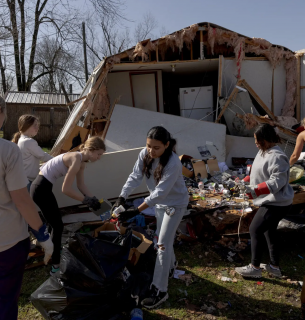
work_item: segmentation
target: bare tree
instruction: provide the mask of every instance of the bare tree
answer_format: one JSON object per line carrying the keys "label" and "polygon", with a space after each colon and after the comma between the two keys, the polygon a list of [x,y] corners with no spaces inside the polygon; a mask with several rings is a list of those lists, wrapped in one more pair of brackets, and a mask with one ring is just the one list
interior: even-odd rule
{"label": "bare tree", "polygon": [[[39,45],[37,50],[36,65],[36,73],[41,74],[46,73],[36,81],[35,86],[36,90],[40,92],[60,92],[60,87],[61,83],[66,84],[72,84],[76,82],[80,87],[84,87],[85,81],[83,74],[83,66],[80,61],[81,60],[74,58],[81,54],[80,47],[74,46],[73,48],[71,45],[68,52],[57,38],[45,38]],[[48,73],[44,72],[48,71]]]}
{"label": "bare tree", "polygon": [[144,40],[148,38],[152,38],[154,37],[152,33],[153,30],[155,30],[158,24],[156,18],[149,12],[147,12],[143,17],[143,19],[136,25],[134,33],[134,38],[136,43]]}

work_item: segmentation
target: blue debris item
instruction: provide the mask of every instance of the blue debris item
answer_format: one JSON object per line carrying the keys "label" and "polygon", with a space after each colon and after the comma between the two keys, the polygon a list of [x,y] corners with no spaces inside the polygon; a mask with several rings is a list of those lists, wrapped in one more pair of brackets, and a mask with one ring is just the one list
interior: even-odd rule
{"label": "blue debris item", "polygon": [[130,317],[131,315],[131,320],[143,320],[143,312],[142,310],[138,308],[134,308],[131,312]]}
{"label": "blue debris item", "polygon": [[232,306],[229,300],[228,303],[228,304],[231,308]]}
{"label": "blue debris item", "polygon": [[298,255],[298,257],[301,257],[299,258],[304,259],[302,256]]}
{"label": "blue debris item", "polygon": [[127,222],[130,223],[135,221],[137,226],[144,227],[146,226],[145,221],[145,217],[142,215],[138,215],[128,220]]}

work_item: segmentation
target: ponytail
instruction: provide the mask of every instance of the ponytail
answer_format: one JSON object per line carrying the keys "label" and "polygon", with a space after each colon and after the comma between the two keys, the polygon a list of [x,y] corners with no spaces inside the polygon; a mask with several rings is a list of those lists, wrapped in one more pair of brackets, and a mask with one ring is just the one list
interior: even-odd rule
{"label": "ponytail", "polygon": [[[176,145],[176,140],[172,138],[169,132],[165,128],[160,126],[156,126],[151,129],[150,130],[147,135],[147,138],[156,140],[161,141],[165,146],[169,141],[169,145],[159,159],[159,163],[154,173],[154,178],[157,185],[162,177],[164,168],[165,168],[173,151],[176,153],[175,147]],[[149,179],[151,175],[151,171],[154,160],[148,153],[143,160],[143,167],[142,174],[146,176]]]}
{"label": "ponytail", "polygon": [[15,142],[13,143],[18,144],[18,142],[21,136],[21,132],[16,132],[13,137],[12,142]]}
{"label": "ponytail", "polygon": [[22,115],[18,120],[18,129],[19,131],[14,134],[12,141],[13,142],[17,144],[20,138],[22,133],[27,131],[35,122],[36,121],[37,121],[39,125],[39,118],[33,115],[27,114],[26,115]]}

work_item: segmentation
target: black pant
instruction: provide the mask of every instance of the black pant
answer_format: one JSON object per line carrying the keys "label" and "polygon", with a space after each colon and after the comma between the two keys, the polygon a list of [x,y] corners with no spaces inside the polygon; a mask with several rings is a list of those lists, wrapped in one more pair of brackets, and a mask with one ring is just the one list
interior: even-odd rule
{"label": "black pant", "polygon": [[55,197],[52,191],[53,184],[47,180],[44,176],[38,175],[36,179],[33,182],[30,191],[31,196],[34,201],[40,209],[44,217],[51,226],[53,230],[53,236],[52,240],[54,245],[54,249],[52,257],[52,264],[59,264],[60,262],[61,239],[63,230],[63,224],[60,211]]}
{"label": "black pant", "polygon": [[256,267],[260,266],[263,249],[264,236],[265,236],[267,243],[269,251],[270,259],[271,264],[275,266],[279,266],[279,256],[277,240],[277,227],[280,221],[283,217],[289,213],[291,205],[287,206],[274,206],[262,205],[258,210],[250,226],[251,243],[252,259],[252,264]]}

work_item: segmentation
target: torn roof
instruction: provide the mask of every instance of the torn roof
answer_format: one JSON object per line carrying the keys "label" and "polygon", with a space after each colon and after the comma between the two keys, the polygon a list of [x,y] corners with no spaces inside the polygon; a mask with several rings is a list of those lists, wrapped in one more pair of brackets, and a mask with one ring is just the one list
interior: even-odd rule
{"label": "torn roof", "polygon": [[[192,27],[193,26],[197,26],[199,30],[199,28],[205,28],[204,32],[205,31],[208,31],[208,27],[221,30],[236,34],[239,37],[245,38],[248,42],[250,42],[256,39],[261,41],[260,42],[270,43],[269,44],[273,47],[280,47],[289,52],[294,53],[293,51],[288,48],[281,45],[273,44],[262,38],[253,38],[237,33],[236,32],[218,25],[208,22],[200,22],[202,23],[195,24],[191,26],[181,29],[170,34],[154,40],[146,39],[142,41],[141,40],[141,44],[145,46],[148,42],[152,42],[150,43],[154,44],[158,43],[161,40],[167,38],[165,37],[174,36],[177,32],[182,32],[187,29]],[[130,51],[136,49],[137,45],[119,53],[112,56],[106,57],[108,58],[115,57],[119,55],[127,54],[128,56],[130,55]]]}

